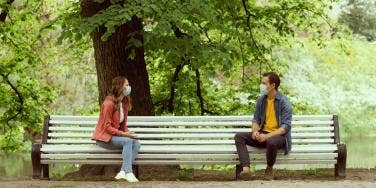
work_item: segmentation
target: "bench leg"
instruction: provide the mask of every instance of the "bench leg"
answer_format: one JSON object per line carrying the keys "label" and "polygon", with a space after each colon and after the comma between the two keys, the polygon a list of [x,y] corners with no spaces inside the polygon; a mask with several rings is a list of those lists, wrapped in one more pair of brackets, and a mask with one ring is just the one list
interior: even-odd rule
{"label": "bench leg", "polygon": [[43,179],[48,180],[49,180],[49,165],[48,164],[44,164],[42,165],[43,173]]}
{"label": "bench leg", "polygon": [[237,164],[236,167],[235,180],[238,180],[240,172],[241,172],[243,167],[239,164]]}
{"label": "bench leg", "polygon": [[132,168],[133,172],[137,179],[138,177],[139,179],[139,166],[137,165],[132,165]]}
{"label": "bench leg", "polygon": [[31,155],[33,171],[33,179],[40,179],[42,169],[41,162],[41,154],[40,150],[41,148],[41,144],[39,143],[33,143],[32,146],[32,150]]}
{"label": "bench leg", "polygon": [[340,177],[342,178],[346,176],[346,167],[347,153],[347,149],[345,144],[339,144],[338,147],[338,151],[337,164],[335,166],[335,175],[336,177]]}

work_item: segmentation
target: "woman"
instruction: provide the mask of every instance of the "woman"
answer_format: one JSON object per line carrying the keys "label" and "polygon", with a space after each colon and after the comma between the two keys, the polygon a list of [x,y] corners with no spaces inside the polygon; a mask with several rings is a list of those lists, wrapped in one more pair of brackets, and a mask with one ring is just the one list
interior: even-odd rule
{"label": "woman", "polygon": [[120,172],[115,177],[116,180],[124,179],[130,182],[138,182],[138,179],[134,175],[132,169],[132,163],[136,157],[140,148],[140,143],[135,139],[136,134],[131,131],[129,131],[126,125],[128,113],[132,108],[130,93],[131,92],[131,88],[126,77],[118,76],[113,79],[111,88],[109,94],[101,105],[98,123],[92,137],[93,140],[96,140],[96,144],[101,147],[108,149],[122,149],[122,156],[123,160]]}

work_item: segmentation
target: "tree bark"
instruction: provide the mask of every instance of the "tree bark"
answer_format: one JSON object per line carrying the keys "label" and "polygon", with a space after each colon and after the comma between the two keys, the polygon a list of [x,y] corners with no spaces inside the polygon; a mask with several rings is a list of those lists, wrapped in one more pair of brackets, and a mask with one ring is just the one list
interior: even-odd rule
{"label": "tree bark", "polygon": [[[6,18],[8,15],[8,10],[9,12],[8,8],[6,8],[0,12],[0,22],[5,22]],[[14,1],[15,0],[7,0],[6,3],[9,7]]]}
{"label": "tree bark", "polygon": [[[99,103],[101,104],[107,95],[110,87],[112,78],[119,76],[126,76],[132,88],[131,96],[133,97],[133,109],[130,113],[130,115],[154,115],[154,113],[150,91],[149,80],[144,57],[144,46],[138,47],[132,46],[128,48],[128,41],[133,37],[128,34],[136,33],[133,38],[143,43],[144,43],[143,34],[143,27],[141,18],[133,16],[131,20],[119,26],[107,41],[102,41],[101,37],[106,31],[105,27],[101,26],[90,34],[93,41],[95,60],[98,80],[99,96]],[[82,10],[81,15],[83,18],[92,16],[100,11],[105,9],[111,5],[110,0],[107,0],[102,3],[97,3],[91,0],[81,0],[81,6]],[[134,51],[136,56],[132,59],[128,56]]]}
{"label": "tree bark", "polygon": [[[99,92],[99,104],[102,103],[107,95],[110,88],[112,79],[117,76],[126,76],[132,88],[132,94],[131,92],[133,108],[129,115],[154,115],[154,111],[150,91],[149,80],[144,57],[144,46],[138,47],[132,46],[128,47],[128,41],[133,37],[128,34],[134,33],[133,38],[139,40],[142,44],[144,43],[143,34],[143,27],[141,18],[133,16],[131,20],[117,27],[114,33],[105,41],[100,40],[102,36],[106,31],[106,27],[101,26],[90,33],[93,43],[96,69],[97,71],[98,86]],[[76,176],[85,177],[99,175],[114,176],[121,167],[90,165],[83,165],[78,172],[71,173],[66,175],[68,177]],[[102,10],[108,8],[111,4],[110,0],[106,0],[102,3],[98,3],[91,0],[80,0],[81,10],[81,17],[83,18],[90,17]],[[133,50],[134,53],[134,59],[129,57]]]}

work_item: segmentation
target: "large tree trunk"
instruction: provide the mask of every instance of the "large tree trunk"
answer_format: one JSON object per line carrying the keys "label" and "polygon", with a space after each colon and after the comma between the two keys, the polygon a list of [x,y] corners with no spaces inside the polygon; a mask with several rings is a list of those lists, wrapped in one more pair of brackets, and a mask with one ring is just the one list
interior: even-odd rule
{"label": "large tree trunk", "polygon": [[[107,41],[102,41],[101,36],[106,32],[106,28],[103,25],[93,32],[91,34],[94,46],[95,58],[98,79],[99,97],[100,105],[105,98],[110,87],[112,78],[120,75],[127,77],[132,87],[133,109],[129,115],[154,115],[152,102],[151,99],[148,75],[144,58],[144,47],[128,47],[127,49],[128,41],[132,38],[128,35],[131,33],[138,33],[132,37],[143,43],[143,37],[142,33],[143,29],[142,20],[134,15],[131,20],[131,21],[119,26]],[[105,9],[111,5],[110,0],[107,0],[102,3],[96,3],[92,0],[81,0],[81,6],[82,10],[81,15],[83,17],[88,17],[92,16],[100,11]],[[131,53],[133,49],[135,53],[133,60],[129,56]]]}
{"label": "large tree trunk", "polygon": [[[144,47],[128,47],[127,49],[128,41],[132,38],[128,35],[131,33],[138,33],[132,37],[143,43],[143,37],[142,33],[143,27],[141,19],[133,15],[131,21],[119,26],[107,41],[102,41],[101,36],[106,32],[106,28],[103,25],[91,33],[91,37],[93,41],[96,67],[98,80],[99,96],[99,104],[101,104],[108,93],[107,93],[111,86],[111,80],[117,76],[126,76],[132,88],[132,94],[131,92],[133,108],[129,115],[154,115],[152,102],[151,99],[148,75],[144,58]],[[98,175],[113,176],[121,168],[118,167],[91,165],[83,165],[78,172],[67,174],[66,177],[85,177]],[[83,18],[92,16],[100,11],[105,9],[111,5],[110,0],[106,0],[102,3],[97,3],[92,0],[80,0],[82,10],[81,15]],[[129,54],[134,50],[135,54],[134,58],[130,59]]]}

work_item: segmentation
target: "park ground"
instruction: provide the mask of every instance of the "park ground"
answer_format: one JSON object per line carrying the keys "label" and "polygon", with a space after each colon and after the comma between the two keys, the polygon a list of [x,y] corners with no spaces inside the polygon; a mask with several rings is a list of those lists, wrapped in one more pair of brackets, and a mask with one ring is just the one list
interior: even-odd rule
{"label": "park ground", "polygon": [[299,170],[293,171],[281,170],[277,170],[273,180],[264,180],[262,171],[258,171],[250,175],[246,180],[234,181],[234,172],[218,171],[196,170],[180,170],[176,172],[169,171],[165,173],[159,170],[146,174],[140,176],[140,183],[132,184],[122,181],[115,181],[107,177],[96,177],[84,178],[72,176],[58,179],[46,180],[34,180],[29,177],[0,177],[0,188],[4,187],[8,188],[15,187],[30,187],[34,188],[45,187],[141,187],[192,187],[196,188],[207,187],[251,187],[290,187],[288,188],[301,187],[307,188],[314,187],[338,187],[342,188],[351,187],[376,187],[376,169],[348,169],[345,178],[337,178],[333,176],[333,169],[319,169],[315,170]]}

